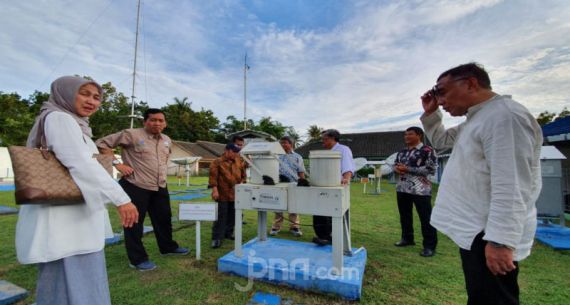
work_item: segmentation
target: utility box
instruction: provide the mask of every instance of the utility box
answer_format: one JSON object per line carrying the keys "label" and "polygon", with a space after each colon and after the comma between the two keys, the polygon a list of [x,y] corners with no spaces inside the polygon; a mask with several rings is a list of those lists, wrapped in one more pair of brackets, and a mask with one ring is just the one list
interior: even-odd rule
{"label": "utility box", "polygon": [[557,149],[553,146],[543,146],[541,150],[541,165],[542,187],[541,191],[536,203],[538,218],[549,219],[560,219],[560,225],[565,226],[564,207],[564,200],[561,161],[567,158]]}
{"label": "utility box", "polygon": [[281,183],[274,186],[263,186],[248,184],[240,184],[236,185],[236,202],[235,200],[236,209],[254,209],[259,210],[282,211],[287,211],[288,207],[287,203],[288,201],[287,190],[290,185]]}

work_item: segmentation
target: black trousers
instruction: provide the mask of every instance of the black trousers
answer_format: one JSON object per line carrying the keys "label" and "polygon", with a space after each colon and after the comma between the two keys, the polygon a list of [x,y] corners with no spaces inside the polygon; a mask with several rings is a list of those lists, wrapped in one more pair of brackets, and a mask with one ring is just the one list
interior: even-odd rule
{"label": "black trousers", "polygon": [[517,279],[518,275],[518,262],[514,262],[517,268],[506,274],[496,276],[491,273],[486,264],[485,249],[487,242],[482,239],[484,233],[480,233],[474,240],[470,250],[460,249],[463,270],[465,279],[468,298],[468,305],[519,305],[519,289]]}
{"label": "black trousers", "polygon": [[129,260],[131,264],[136,265],[148,260],[148,255],[142,242],[143,230],[143,226],[147,210],[150,217],[158,247],[161,253],[165,253],[172,252],[180,246],[172,239],[172,232],[170,199],[167,188],[161,188],[157,191],[152,191],[140,188],[130,183],[124,179],[120,179],[119,183],[131,199],[133,203],[137,208],[139,215],[138,223],[134,224],[132,228],[124,228],[125,244]]}
{"label": "black trousers", "polygon": [[431,196],[425,196],[409,194],[410,193],[397,192],[397,200],[400,217],[400,221],[402,232],[401,239],[412,242],[414,241],[413,220],[413,205],[415,204],[418,215],[420,220],[423,239],[423,247],[434,250],[437,245],[437,231],[430,223],[430,219],[432,210],[431,201]]}
{"label": "black trousers", "polygon": [[332,217],[324,216],[320,216],[314,215],[313,218],[313,226],[315,233],[316,234],[318,238],[327,240],[331,241],[332,239]]}
{"label": "black trousers", "polygon": [[212,229],[212,240],[222,240],[227,237],[231,237],[234,233],[235,221],[235,205],[233,201],[219,201],[218,204],[218,209],[217,214],[218,220],[214,222]]}
{"label": "black trousers", "polygon": [[[313,227],[316,234],[318,238],[327,240],[332,241],[332,217],[327,216],[323,216],[313,215]],[[350,209],[344,214],[343,219],[344,223],[348,226],[350,233]]]}

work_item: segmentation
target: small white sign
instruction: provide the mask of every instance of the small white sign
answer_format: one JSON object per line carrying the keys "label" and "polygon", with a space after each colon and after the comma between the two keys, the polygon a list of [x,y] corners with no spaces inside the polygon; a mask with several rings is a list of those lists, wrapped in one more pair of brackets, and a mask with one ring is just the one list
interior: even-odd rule
{"label": "small white sign", "polygon": [[182,220],[207,221],[217,221],[217,203],[179,203],[179,219]]}

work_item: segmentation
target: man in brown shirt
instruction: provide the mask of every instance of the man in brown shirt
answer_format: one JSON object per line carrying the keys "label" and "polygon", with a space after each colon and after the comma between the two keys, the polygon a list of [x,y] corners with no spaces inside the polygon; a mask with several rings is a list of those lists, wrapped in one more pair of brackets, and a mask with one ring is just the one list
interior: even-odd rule
{"label": "man in brown shirt", "polygon": [[170,199],[167,187],[167,170],[169,157],[171,149],[171,138],[161,133],[167,125],[164,113],[159,109],[150,108],[144,114],[144,128],[128,129],[109,135],[98,140],[96,144],[101,153],[112,154],[112,149],[120,146],[123,165],[116,160],[112,163],[123,176],[119,183],[135,204],[139,213],[139,222],[130,228],[124,228],[125,244],[131,267],[144,271],[155,269],[156,265],[149,259],[142,241],[144,219],[148,210],[159,249],[163,255],[184,255],[189,253],[188,249],[180,247],[172,238],[172,232]]}
{"label": "man in brown shirt", "polygon": [[233,239],[233,234],[235,222],[235,208],[234,204],[235,198],[235,185],[244,182],[246,177],[245,170],[239,155],[240,148],[232,143],[226,145],[224,153],[221,157],[213,161],[210,167],[209,185],[212,189],[212,199],[218,202],[218,220],[214,222],[212,230],[212,248],[220,248],[223,238]]}

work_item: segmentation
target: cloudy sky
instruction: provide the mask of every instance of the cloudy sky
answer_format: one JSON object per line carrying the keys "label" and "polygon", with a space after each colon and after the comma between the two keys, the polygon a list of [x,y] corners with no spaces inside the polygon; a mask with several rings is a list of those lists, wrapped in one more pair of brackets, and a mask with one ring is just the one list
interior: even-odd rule
{"label": "cloudy sky", "polygon": [[[371,1],[279,0],[209,1],[187,0],[169,1],[147,0],[142,2],[136,89],[136,97],[157,108],[173,101],[174,97],[188,97],[195,109],[211,109],[223,121],[228,114],[243,118],[243,54],[248,53],[248,118],[258,119],[266,115],[294,128],[303,135],[311,124],[347,132],[397,130],[419,123],[418,118],[422,111],[419,96],[434,84],[438,75],[449,68],[470,61],[481,62],[489,72],[496,92],[511,95],[535,114],[545,110],[557,112],[570,103],[570,2],[566,0],[516,0],[507,1],[493,0]],[[16,1],[0,0],[0,91],[21,93],[25,97],[35,90],[48,91],[50,82],[59,76],[71,74],[88,75],[101,82],[111,82],[130,97],[134,54],[137,0],[36,0]],[[461,119],[446,118],[446,124],[455,124]]]}

